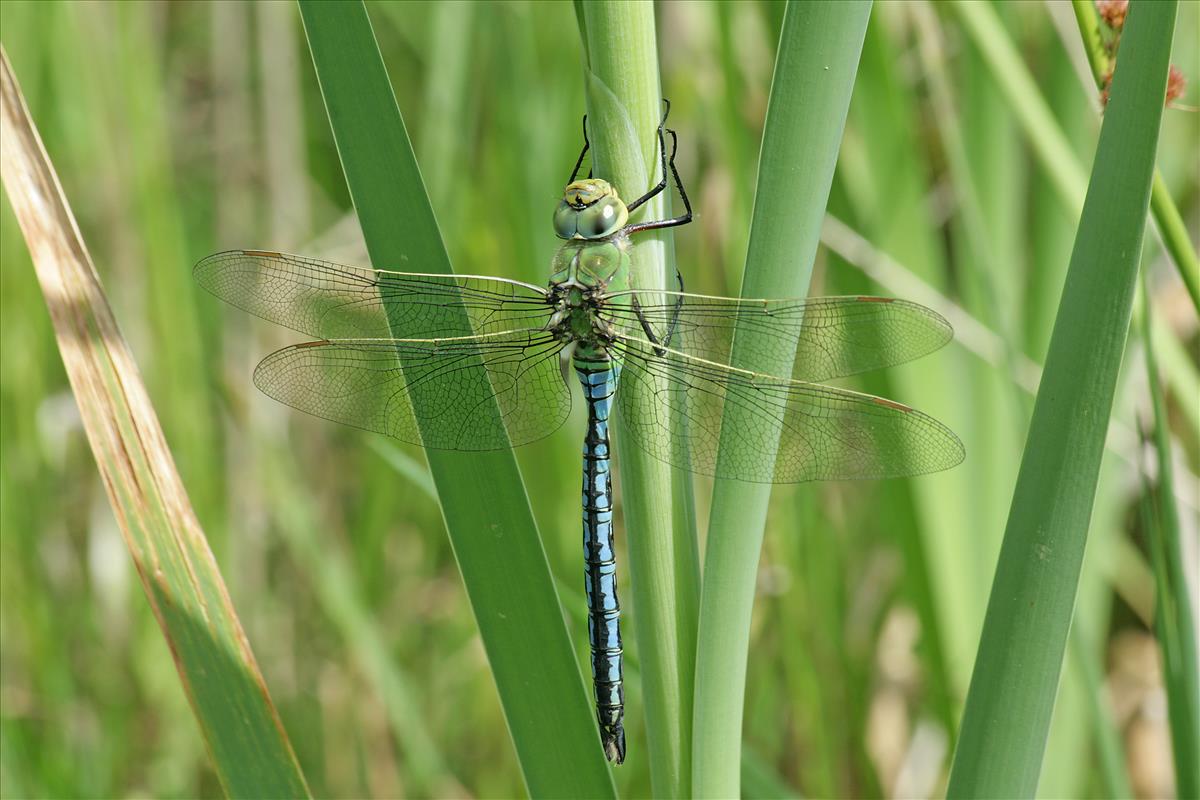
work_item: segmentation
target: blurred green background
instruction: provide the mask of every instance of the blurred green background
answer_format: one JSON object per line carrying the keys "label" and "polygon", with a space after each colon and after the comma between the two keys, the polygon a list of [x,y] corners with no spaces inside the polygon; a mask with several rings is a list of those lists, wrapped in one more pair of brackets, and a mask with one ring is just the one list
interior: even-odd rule
{"label": "blurred green background", "polygon": [[[0,35],[148,386],[187,486],[314,795],[399,797],[416,791],[407,776],[433,773],[433,796],[517,796],[524,785],[419,449],[306,417],[258,395],[249,376],[259,357],[300,337],[226,307],[192,285],[191,264],[215,250],[252,246],[367,264],[295,7],[288,3],[58,4],[0,3]],[[935,796],[942,792],[1033,400],[1012,378],[1043,358],[1074,236],[1075,213],[1056,191],[954,11],[921,3],[881,3],[873,10],[847,126],[813,294],[900,293],[914,275],[973,320],[949,348],[920,362],[851,384],[935,414],[964,439],[968,461],[950,473],[907,481],[778,487],[768,523],[747,686],[744,783],[747,796]],[[0,413],[0,792],[5,796],[212,796],[220,792],[162,636],[147,606],[91,458],[22,237],[5,199],[0,217]],[[578,152],[583,101],[579,33],[571,3],[370,3],[369,10],[455,269],[542,282],[555,247],[549,216]],[[1113,714],[1137,795],[1169,796],[1172,775],[1157,646],[1150,631],[1154,586],[1137,522],[1136,413],[1147,402],[1138,341],[1130,341],[1081,584],[1076,618],[1039,793],[1048,798],[1104,793],[1094,764],[1097,701]],[[757,156],[783,4],[766,2],[666,3],[657,8],[664,89],[681,142],[677,162],[698,216],[674,238],[689,290],[737,296],[753,197]],[[1065,3],[996,6],[1087,173],[1100,124],[1073,17]],[[585,652],[577,490],[582,419],[579,403],[568,426],[517,454],[581,658]],[[1149,234],[1145,261],[1158,320],[1180,465],[1179,500],[1193,571],[1197,525],[1197,322],[1177,276]],[[1194,237],[1200,225],[1200,115],[1169,109],[1164,119],[1158,163]],[[1178,104],[1196,106],[1198,4],[1181,5],[1173,61],[1193,84]],[[626,600],[630,751],[643,751],[634,630],[639,610]],[[648,795],[648,768],[635,756],[615,774],[623,795]],[[969,237],[962,207],[967,185],[977,193],[986,241]],[[948,126],[958,126],[971,172],[954,170],[945,150]],[[931,74],[948,80],[956,104],[950,116],[931,94]],[[433,745],[414,749],[397,736],[396,718]],[[990,349],[976,322],[1009,344]]]}

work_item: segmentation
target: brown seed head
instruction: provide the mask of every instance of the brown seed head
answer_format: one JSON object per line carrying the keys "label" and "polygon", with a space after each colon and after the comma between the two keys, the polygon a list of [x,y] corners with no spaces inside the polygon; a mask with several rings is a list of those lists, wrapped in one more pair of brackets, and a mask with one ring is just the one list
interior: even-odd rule
{"label": "brown seed head", "polygon": [[1123,27],[1128,9],[1128,0],[1097,0],[1096,7],[1100,16],[1108,27],[1114,31],[1120,31]]}
{"label": "brown seed head", "polygon": [[1174,65],[1172,64],[1169,69],[1166,94],[1166,103],[1168,106],[1183,96],[1186,91],[1186,79],[1182,72]]}

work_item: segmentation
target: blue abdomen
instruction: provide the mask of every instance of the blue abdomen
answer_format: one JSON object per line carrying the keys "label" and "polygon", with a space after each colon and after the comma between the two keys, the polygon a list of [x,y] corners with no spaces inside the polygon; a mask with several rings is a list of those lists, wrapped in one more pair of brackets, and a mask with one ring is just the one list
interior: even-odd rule
{"label": "blue abdomen", "polygon": [[588,425],[583,450],[583,490],[582,494],[585,564],[585,581],[589,619],[589,639],[597,714],[603,745],[608,758],[621,764],[625,753],[623,722],[622,645],[619,624],[620,608],[617,594],[614,543],[610,448],[608,424],[619,371],[617,364],[605,356],[590,355],[575,357],[575,368],[582,385],[588,410]]}

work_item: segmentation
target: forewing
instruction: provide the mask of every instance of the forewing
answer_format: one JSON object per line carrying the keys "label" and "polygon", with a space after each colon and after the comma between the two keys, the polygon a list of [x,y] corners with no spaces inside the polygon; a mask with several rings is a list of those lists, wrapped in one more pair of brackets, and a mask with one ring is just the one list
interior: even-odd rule
{"label": "forewing", "polygon": [[798,300],[746,300],[671,292],[641,291],[612,294],[603,312],[624,335],[641,338],[654,337],[674,350],[700,360],[728,364],[735,329],[745,331],[738,352],[752,363],[792,364],[791,371],[778,377],[808,382],[818,382],[899,364],[919,357],[940,348],[953,337],[949,322],[932,310],[910,301],[864,296],[827,297]]}
{"label": "forewing", "polygon": [[[255,385],[274,399],[311,414],[435,449],[470,451],[502,449],[531,442],[553,433],[566,419],[570,410],[570,393],[562,379],[557,358],[562,344],[545,332],[517,331],[456,339],[424,340],[331,340],[297,345],[272,353],[255,370]],[[493,399],[500,412],[497,417],[491,406]]]}
{"label": "forewing", "polygon": [[322,339],[385,338],[416,335],[423,338],[460,337],[526,328],[542,329],[552,313],[544,288],[499,278],[408,273],[352,267],[289,254],[251,250],[239,250],[215,254],[196,264],[193,275],[202,287],[231,304],[273,322]]}
{"label": "forewing", "polygon": [[[748,372],[655,347],[640,338],[621,336],[613,346],[623,364],[617,397],[623,432],[632,436],[643,449],[656,458],[697,473],[750,482],[773,483],[896,477],[940,471],[960,463],[964,455],[962,444],[948,428],[927,415],[888,400],[829,387]],[[680,415],[686,424],[672,428],[672,415]]]}

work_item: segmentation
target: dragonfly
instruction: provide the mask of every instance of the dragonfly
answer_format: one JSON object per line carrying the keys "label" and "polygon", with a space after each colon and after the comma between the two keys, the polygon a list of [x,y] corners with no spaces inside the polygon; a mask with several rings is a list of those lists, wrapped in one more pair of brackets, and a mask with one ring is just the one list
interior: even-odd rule
{"label": "dragonfly", "polygon": [[[638,287],[632,268],[633,236],[691,222],[692,208],[675,165],[676,133],[665,126],[669,102],[657,131],[660,181],[630,203],[622,200],[615,185],[596,177],[578,178],[589,147],[585,116],[583,149],[553,215],[554,232],[561,241],[546,286],[491,276],[405,272],[349,266],[274,251],[238,250],[214,254],[195,265],[198,285],[235,306],[316,339],[271,353],[254,370],[254,382],[266,395],[302,411],[435,450],[481,451],[521,446],[550,435],[566,422],[573,401],[560,360],[571,360],[588,410],[583,449],[582,514],[589,645],[598,729],[605,757],[619,765],[626,757],[621,635],[614,538],[610,420],[617,415],[620,431],[656,460],[699,474],[748,482],[777,483],[912,476],[947,469],[963,461],[964,449],[955,434],[932,417],[894,401],[822,384],[829,380],[898,364],[934,351],[953,338],[948,322],[929,308],[900,299],[854,296],[795,299],[737,299],[686,293],[677,272],[678,291]],[[635,211],[667,188],[668,173],[686,211],[673,218],[632,222]],[[755,371],[731,365],[731,361],[775,365],[774,371]],[[668,157],[664,129],[673,142]]]}

